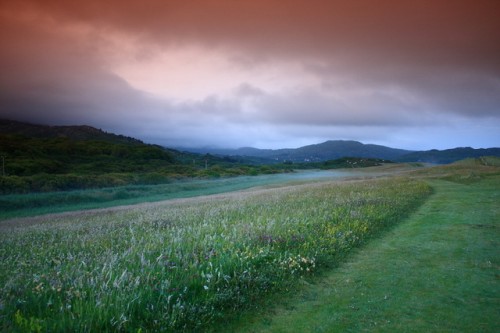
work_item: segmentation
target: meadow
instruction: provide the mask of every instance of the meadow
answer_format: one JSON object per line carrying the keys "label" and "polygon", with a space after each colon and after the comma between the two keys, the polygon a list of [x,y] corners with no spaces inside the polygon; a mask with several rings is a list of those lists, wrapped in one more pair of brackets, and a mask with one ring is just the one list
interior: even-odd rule
{"label": "meadow", "polygon": [[406,177],[391,177],[382,179],[316,182],[181,200],[152,205],[23,219],[10,223],[0,223],[0,330],[13,332],[114,331],[132,332],[175,331],[209,331],[228,318],[258,306],[271,296],[292,291],[308,281],[317,273],[334,267],[354,249],[406,217],[427,199],[433,190],[426,182]]}
{"label": "meadow", "polygon": [[[344,170],[301,170],[291,173],[271,174],[250,176],[224,177],[212,179],[190,179],[171,181],[165,184],[137,185],[130,185],[110,187],[41,193],[11,194],[0,195],[0,220],[14,217],[33,216],[42,214],[109,207],[121,205],[130,205],[139,203],[160,201],[169,199],[201,196],[246,189],[259,186],[273,186],[326,180],[327,178],[338,179],[373,177],[389,173],[385,167]],[[399,167],[402,170],[412,169]]]}
{"label": "meadow", "polygon": [[313,280],[290,293],[273,299],[272,305],[241,316],[235,322],[218,326],[218,332],[260,332],[264,333],[309,332],[497,332],[500,325],[500,286],[499,279],[500,257],[500,164],[498,159],[472,159],[455,164],[418,171],[419,178],[424,176],[433,189],[433,195],[409,217],[361,248],[355,250],[334,269],[322,272]]}

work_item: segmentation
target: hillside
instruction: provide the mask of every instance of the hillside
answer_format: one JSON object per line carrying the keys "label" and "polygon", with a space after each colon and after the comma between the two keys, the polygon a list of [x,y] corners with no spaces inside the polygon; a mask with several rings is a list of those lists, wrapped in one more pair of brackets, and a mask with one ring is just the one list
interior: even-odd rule
{"label": "hillside", "polygon": [[114,172],[146,172],[175,163],[173,154],[158,146],[145,144],[138,140],[119,135],[111,134],[89,126],[47,126],[1,120],[0,125],[0,152],[5,158],[6,173],[10,175],[27,176],[43,173],[48,174],[66,174],[70,173],[85,174],[98,174]]}
{"label": "hillside", "polygon": [[134,184],[157,184],[169,182],[175,179],[198,177],[212,177],[281,172],[286,170],[248,165],[247,160],[184,152],[144,143],[136,139],[110,133],[88,126],[44,126],[0,119],[0,153],[2,160],[0,175],[0,194],[56,191],[104,187]]}
{"label": "hillside", "polygon": [[500,157],[500,148],[474,149],[470,147],[461,147],[457,148],[444,150],[432,150],[415,152],[407,154],[397,159],[397,161],[404,162],[422,162],[440,164],[446,164],[469,158],[476,158],[484,156],[493,156]]}
{"label": "hillside", "polygon": [[85,125],[75,126],[50,126],[34,124],[4,119],[0,119],[0,133],[5,134],[20,135],[24,137],[48,139],[53,138],[63,138],[75,141],[86,141],[90,140],[97,141],[101,141],[113,143],[136,144],[143,144],[142,141],[129,137],[108,133],[90,126]]}

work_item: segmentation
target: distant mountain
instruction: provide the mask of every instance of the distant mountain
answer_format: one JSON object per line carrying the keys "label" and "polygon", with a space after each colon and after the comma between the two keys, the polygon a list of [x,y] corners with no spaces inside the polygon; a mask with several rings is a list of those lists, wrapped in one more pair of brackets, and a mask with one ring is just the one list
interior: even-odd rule
{"label": "distant mountain", "polygon": [[[444,164],[464,159],[485,156],[500,156],[500,148],[474,149],[469,147],[444,150],[412,151],[371,144],[364,144],[356,141],[344,140],[332,140],[317,144],[309,145],[294,149],[260,149],[249,147],[234,149],[200,148],[181,148],[173,149],[147,144],[134,138],[105,132],[90,126],[47,126],[0,119],[0,152],[11,158],[16,156],[19,166],[18,170],[11,166],[11,170],[17,170],[16,174],[32,174],[42,170],[46,172],[70,172],[73,168],[68,168],[72,163],[80,169],[87,165],[88,171],[100,172],[102,168],[95,165],[115,165],[107,168],[107,172],[153,171],[160,165],[183,165],[183,169],[193,166],[203,167],[207,165],[261,165],[288,162],[298,163],[307,162],[321,162],[348,157],[381,159],[402,162],[422,162]],[[47,163],[36,163],[36,168],[31,167],[33,159],[44,159]],[[57,161],[66,161],[63,168]],[[180,174],[186,173],[181,169]]]}
{"label": "distant mountain", "polygon": [[301,162],[319,162],[337,159],[345,157],[352,157],[382,159],[400,162],[420,162],[441,164],[445,164],[468,158],[473,158],[483,156],[495,156],[500,157],[500,148],[474,149],[469,147],[444,150],[412,151],[371,144],[365,144],[355,141],[334,140],[293,149],[260,149],[248,147],[236,149],[217,149],[211,148],[183,149],[188,151],[205,154],[207,153],[222,156],[243,156],[247,158],[251,158],[260,159],[260,163],[279,163],[287,161],[296,163]]}
{"label": "distant mountain", "polygon": [[355,141],[336,140],[334,141],[328,141],[318,144],[309,145],[294,149],[260,149],[247,147],[232,150],[228,149],[212,149],[208,148],[202,149],[184,149],[192,152],[231,156],[244,156],[264,158],[277,162],[282,162],[286,161],[293,162],[314,162],[331,160],[346,157],[377,158],[377,159],[394,160],[412,152],[413,151],[391,148],[379,145],[369,144],[365,144]]}
{"label": "distant mountain", "polygon": [[461,160],[468,158],[475,158],[485,156],[493,156],[500,157],[500,148],[474,149],[470,147],[461,147],[457,148],[444,150],[436,150],[420,151],[407,154],[395,160],[402,162],[421,162],[441,164],[446,164]]}

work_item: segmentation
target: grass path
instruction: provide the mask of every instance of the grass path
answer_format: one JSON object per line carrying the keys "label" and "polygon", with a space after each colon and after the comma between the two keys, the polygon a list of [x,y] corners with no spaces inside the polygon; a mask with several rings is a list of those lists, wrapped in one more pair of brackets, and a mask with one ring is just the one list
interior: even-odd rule
{"label": "grass path", "polygon": [[321,276],[311,284],[307,284],[294,295],[283,299],[277,305],[243,317],[225,328],[232,332],[497,332],[500,325],[500,181],[498,177],[468,185],[442,181],[432,181],[435,193],[414,215],[379,238],[372,241],[339,267]]}

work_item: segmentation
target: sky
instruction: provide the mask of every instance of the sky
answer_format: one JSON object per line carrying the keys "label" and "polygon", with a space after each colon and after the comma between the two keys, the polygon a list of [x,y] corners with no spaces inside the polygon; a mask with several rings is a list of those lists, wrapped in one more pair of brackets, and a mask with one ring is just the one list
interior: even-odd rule
{"label": "sky", "polygon": [[336,139],[352,140],[414,150],[441,149],[469,146],[476,148],[500,147],[500,0],[143,0],[139,1],[121,0],[1,0],[0,8],[0,117],[49,125],[88,125],[169,147],[225,147],[292,148]]}

